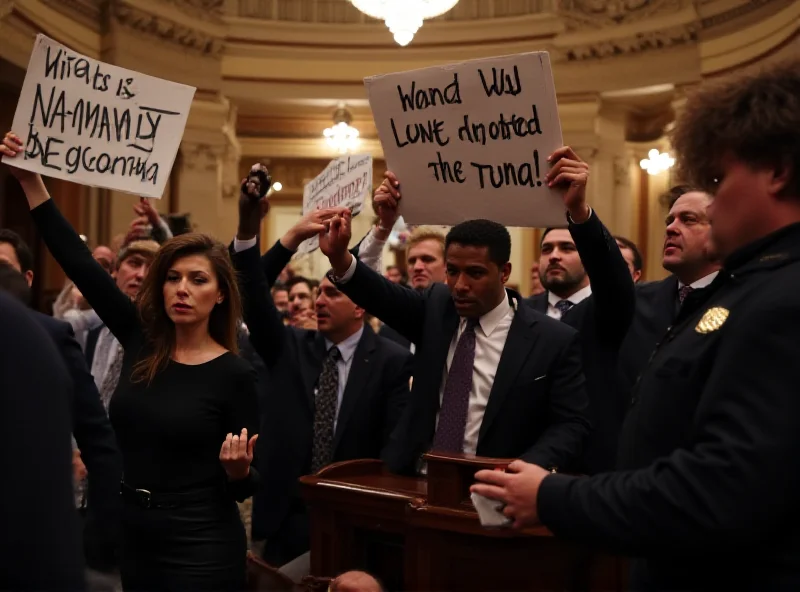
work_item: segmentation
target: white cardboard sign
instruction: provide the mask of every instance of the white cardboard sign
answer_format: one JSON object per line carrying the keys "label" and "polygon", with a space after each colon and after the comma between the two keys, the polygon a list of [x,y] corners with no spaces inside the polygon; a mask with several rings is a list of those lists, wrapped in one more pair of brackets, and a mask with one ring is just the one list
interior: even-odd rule
{"label": "white cardboard sign", "polygon": [[81,55],[41,34],[36,39],[11,129],[22,139],[25,151],[13,159],[3,158],[7,164],[46,175],[79,183],[155,198],[162,196],[181,141],[196,88],[131,71]]}
{"label": "white cardboard sign", "polygon": [[549,169],[547,157],[563,143],[549,55],[545,52],[535,52],[466,62],[365,78],[365,85],[388,167],[399,179],[402,193],[401,212],[408,224],[452,225],[469,219],[486,218],[510,226],[546,227],[566,225],[562,194],[548,187],[544,178]]}
{"label": "white cardboard sign", "polygon": [[[313,210],[332,207],[350,207],[353,217],[360,213],[366,198],[371,195],[373,166],[372,157],[368,155],[346,155],[331,161],[322,172],[304,187],[303,210],[303,215]],[[298,249],[299,254],[309,253],[317,249],[319,245],[318,236],[303,241]]]}

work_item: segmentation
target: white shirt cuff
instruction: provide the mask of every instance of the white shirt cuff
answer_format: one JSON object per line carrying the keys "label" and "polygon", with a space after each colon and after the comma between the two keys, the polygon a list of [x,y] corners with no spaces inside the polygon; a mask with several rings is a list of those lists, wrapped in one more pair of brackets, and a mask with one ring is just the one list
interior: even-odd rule
{"label": "white shirt cuff", "polygon": [[580,223],[574,221],[569,213],[567,214],[568,218],[568,221],[573,224],[578,225],[583,224],[591,218],[593,213],[593,209],[589,205],[589,215],[585,221]]}
{"label": "white shirt cuff", "polygon": [[348,282],[354,275],[358,260],[355,256],[351,256],[351,263],[346,272],[340,277],[336,277],[336,283],[343,284]]}
{"label": "white shirt cuff", "polygon": [[235,237],[233,242],[234,248],[234,252],[241,252],[253,247],[257,245],[257,237],[250,239],[244,240],[240,240]]}
{"label": "white shirt cuff", "polygon": [[378,273],[382,273],[382,254],[386,240],[379,240],[376,235],[374,226],[367,234],[359,246],[358,253],[358,259],[370,268]]}

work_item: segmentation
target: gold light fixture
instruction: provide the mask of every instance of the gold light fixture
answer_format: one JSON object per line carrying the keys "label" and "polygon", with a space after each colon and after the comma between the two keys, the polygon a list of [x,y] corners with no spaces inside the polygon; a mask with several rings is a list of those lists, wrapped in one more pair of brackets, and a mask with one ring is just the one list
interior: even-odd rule
{"label": "gold light fixture", "polygon": [[333,116],[334,125],[324,130],[323,134],[328,145],[338,153],[343,154],[357,150],[358,146],[360,145],[359,132],[356,128],[351,126],[352,117],[350,113],[343,104],[340,104]]}
{"label": "gold light fixture", "polygon": [[449,11],[457,4],[459,0],[350,0],[355,7],[368,16],[384,21],[398,44],[402,46],[408,45],[425,20],[441,15]]}
{"label": "gold light fixture", "polygon": [[662,153],[655,149],[651,149],[648,153],[648,158],[640,160],[640,167],[650,175],[656,175],[666,171],[674,165],[675,161],[669,154],[668,152]]}

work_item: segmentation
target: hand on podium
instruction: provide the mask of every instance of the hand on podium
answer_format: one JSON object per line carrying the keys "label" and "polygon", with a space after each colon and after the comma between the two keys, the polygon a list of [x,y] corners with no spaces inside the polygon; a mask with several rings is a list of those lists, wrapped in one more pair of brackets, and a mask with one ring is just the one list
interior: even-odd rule
{"label": "hand on podium", "polygon": [[513,520],[513,528],[531,527],[540,525],[537,506],[538,492],[541,483],[551,472],[539,466],[516,460],[509,464],[506,471],[496,470],[482,470],[476,473],[475,477],[478,482],[470,487],[470,491],[491,499],[498,500],[504,504],[503,514]]}

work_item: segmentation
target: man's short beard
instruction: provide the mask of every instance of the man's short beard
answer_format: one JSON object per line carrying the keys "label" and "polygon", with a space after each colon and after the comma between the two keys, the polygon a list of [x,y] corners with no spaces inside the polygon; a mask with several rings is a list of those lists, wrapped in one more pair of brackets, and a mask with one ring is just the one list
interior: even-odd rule
{"label": "man's short beard", "polygon": [[578,275],[571,274],[567,272],[563,278],[548,279],[546,274],[540,274],[540,279],[542,284],[545,289],[559,296],[563,294],[566,295],[575,293],[578,287],[583,281],[586,275],[585,273]]}

